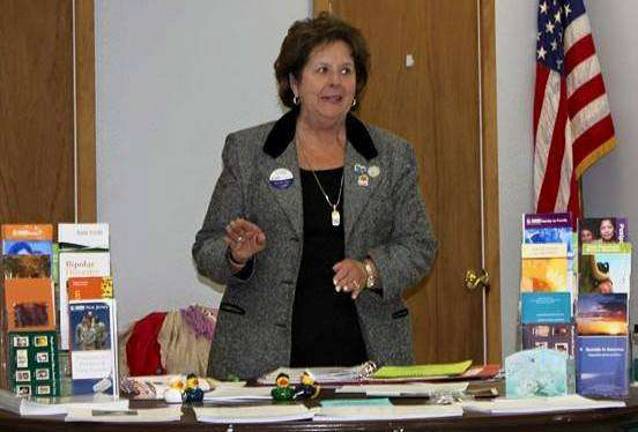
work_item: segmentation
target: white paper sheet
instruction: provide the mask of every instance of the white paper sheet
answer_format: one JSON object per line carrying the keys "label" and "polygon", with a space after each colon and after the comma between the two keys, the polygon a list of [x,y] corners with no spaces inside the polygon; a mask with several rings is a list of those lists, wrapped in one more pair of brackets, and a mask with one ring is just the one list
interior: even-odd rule
{"label": "white paper sheet", "polygon": [[463,416],[463,410],[461,406],[457,404],[447,405],[423,405],[400,405],[384,407],[377,406],[329,407],[322,407],[317,410],[313,421],[361,421],[384,420],[411,419],[435,418],[458,417]]}
{"label": "white paper sheet", "polygon": [[488,414],[520,414],[541,413],[561,411],[571,411],[586,410],[608,408],[619,408],[627,406],[624,401],[608,400],[597,400],[589,399],[575,394],[571,395],[542,398],[509,399],[499,398],[492,401],[468,402],[462,404],[465,411],[472,412],[478,412]]}
{"label": "white paper sheet", "polygon": [[313,417],[314,413],[301,404],[291,404],[289,405],[272,405],[241,407],[211,407],[193,408],[198,421],[210,423],[267,423],[291,421],[309,419]]}
{"label": "white paper sheet", "polygon": [[70,408],[65,419],[66,422],[90,422],[113,423],[142,423],[171,422],[180,421],[182,413],[181,409],[181,405],[170,407],[113,411],[114,410],[99,410],[83,408]]}
{"label": "white paper sheet", "polygon": [[213,390],[204,394],[204,402],[219,402],[242,401],[248,401],[253,400],[257,401],[264,400],[272,400],[271,391],[273,387],[241,387],[220,385]]}

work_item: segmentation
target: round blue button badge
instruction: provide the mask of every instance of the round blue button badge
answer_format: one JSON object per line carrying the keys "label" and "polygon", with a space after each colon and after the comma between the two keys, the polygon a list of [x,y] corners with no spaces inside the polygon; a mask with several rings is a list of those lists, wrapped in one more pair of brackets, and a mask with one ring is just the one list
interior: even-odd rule
{"label": "round blue button badge", "polygon": [[292,173],[288,169],[282,168],[278,168],[271,173],[269,178],[269,182],[272,187],[277,189],[282,190],[289,188],[293,183],[293,177]]}

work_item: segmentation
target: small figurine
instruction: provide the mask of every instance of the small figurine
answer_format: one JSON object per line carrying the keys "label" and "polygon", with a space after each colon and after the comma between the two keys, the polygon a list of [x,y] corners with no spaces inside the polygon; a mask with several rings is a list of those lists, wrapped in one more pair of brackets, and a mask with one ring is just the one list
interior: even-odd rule
{"label": "small figurine", "polygon": [[202,389],[200,388],[187,388],[184,393],[184,402],[186,403],[201,402],[203,401],[204,393]]}
{"label": "small figurine", "polygon": [[293,387],[289,385],[289,376],[284,373],[280,373],[276,379],[276,387],[271,390],[271,395],[275,401],[292,401],[295,393],[295,391]]}
{"label": "small figurine", "polygon": [[187,375],[186,382],[186,388],[195,388],[199,387],[199,381],[196,375],[191,373]]}
{"label": "small figurine", "polygon": [[203,390],[199,386],[199,380],[195,374],[188,374],[186,381],[186,387],[184,391],[184,402],[188,403],[197,402],[202,402],[204,394]]}
{"label": "small figurine", "polygon": [[301,375],[300,380],[300,384],[295,387],[294,392],[294,400],[298,400],[313,399],[319,395],[320,391],[320,386],[317,384],[315,384],[315,379],[313,375],[308,371],[304,371]]}
{"label": "small figurine", "polygon": [[203,401],[204,392],[210,390],[210,386],[204,379],[201,383],[195,374],[190,374],[185,377],[181,376],[174,378],[169,384],[169,389],[166,390],[164,394],[164,398],[167,403],[174,403],[187,402],[185,403],[199,402]]}

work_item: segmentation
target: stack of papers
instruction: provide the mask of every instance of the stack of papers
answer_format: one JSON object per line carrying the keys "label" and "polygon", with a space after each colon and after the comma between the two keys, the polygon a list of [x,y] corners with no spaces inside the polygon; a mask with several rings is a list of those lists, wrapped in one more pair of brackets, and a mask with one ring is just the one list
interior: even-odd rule
{"label": "stack of papers", "polygon": [[299,404],[290,404],[288,405],[274,405],[239,407],[213,407],[193,408],[198,421],[209,423],[230,423],[234,424],[243,423],[269,423],[312,419],[314,413],[303,405]]}
{"label": "stack of papers", "polygon": [[508,399],[496,399],[492,401],[463,403],[463,409],[469,412],[477,412],[487,414],[520,414],[541,413],[561,411],[571,411],[586,410],[608,408],[620,408],[626,406],[625,402],[612,400],[593,400],[575,394],[571,395],[542,398]]}
{"label": "stack of papers", "polygon": [[441,384],[423,383],[395,384],[381,384],[371,385],[367,384],[359,385],[348,385],[340,387],[335,390],[336,393],[351,393],[364,394],[368,396],[403,397],[429,397],[439,395],[459,394],[465,392],[468,386],[468,382],[459,382],[457,383],[445,383]]}
{"label": "stack of papers", "polygon": [[103,395],[94,395],[46,398],[30,399],[20,397],[9,391],[0,389],[0,409],[6,410],[22,416],[44,416],[63,415],[67,414],[70,409],[80,409],[84,408],[102,410],[127,410],[130,402],[126,399],[115,399],[111,396]]}
{"label": "stack of papers", "polygon": [[315,414],[314,421],[362,421],[385,420],[414,419],[458,417],[463,416],[463,410],[461,406],[457,404],[447,405],[415,405],[380,406],[370,405],[336,406],[322,406]]}
{"label": "stack of papers", "polygon": [[204,402],[215,402],[219,403],[236,402],[245,402],[271,400],[272,398],[271,393],[272,387],[241,387],[230,385],[220,385],[213,390],[204,394]]}
{"label": "stack of papers", "polygon": [[50,415],[62,415],[67,413],[67,408],[60,405],[50,404],[42,404],[30,401],[4,389],[0,389],[0,409],[7,411],[23,416]]}
{"label": "stack of papers", "polygon": [[93,422],[116,423],[135,423],[158,422],[171,422],[180,421],[182,413],[180,405],[162,408],[156,408],[129,410],[121,410],[117,411],[109,410],[101,410],[82,408],[70,408],[65,420],[67,422]]}

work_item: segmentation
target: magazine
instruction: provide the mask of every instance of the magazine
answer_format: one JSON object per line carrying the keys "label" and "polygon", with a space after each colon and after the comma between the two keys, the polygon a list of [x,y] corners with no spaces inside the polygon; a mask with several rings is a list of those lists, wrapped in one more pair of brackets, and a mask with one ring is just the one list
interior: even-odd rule
{"label": "magazine", "polygon": [[632,247],[631,243],[589,243],[583,245],[580,261],[579,294],[592,294],[597,293],[602,294],[621,293],[630,294],[631,261]]}

